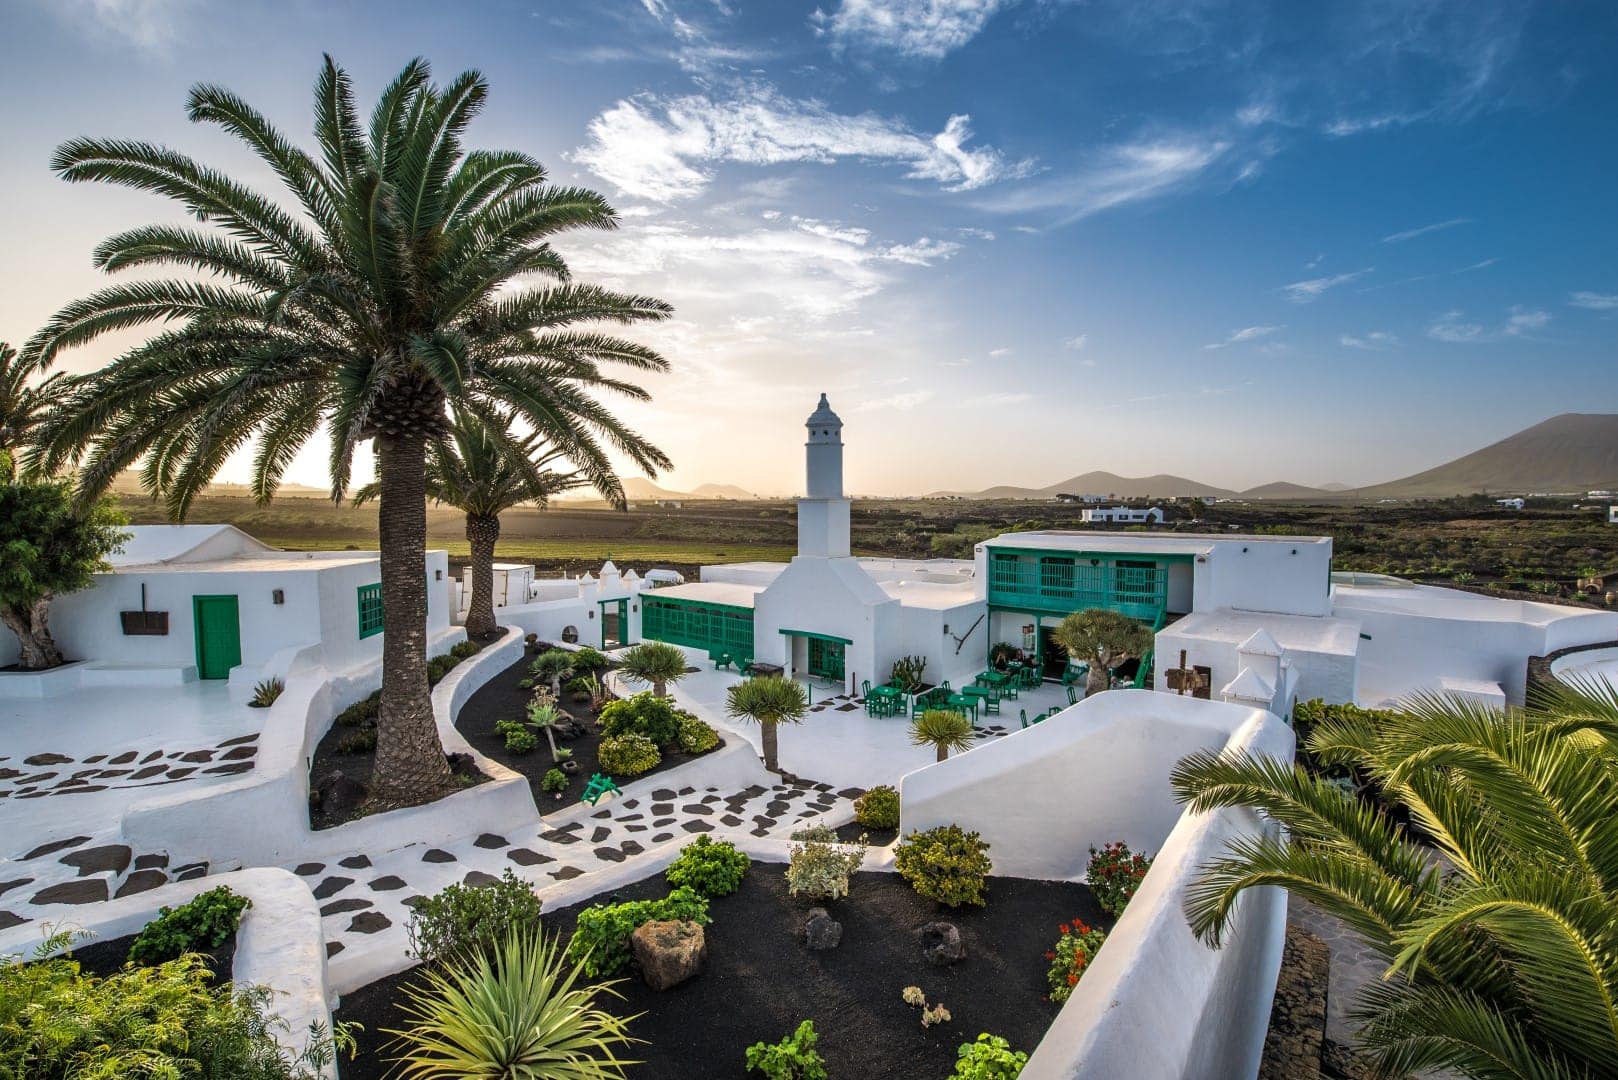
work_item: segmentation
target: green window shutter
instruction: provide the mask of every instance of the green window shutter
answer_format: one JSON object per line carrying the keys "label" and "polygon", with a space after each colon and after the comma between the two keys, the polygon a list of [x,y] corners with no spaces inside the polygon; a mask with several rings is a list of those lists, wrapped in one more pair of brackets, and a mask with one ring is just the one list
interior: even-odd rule
{"label": "green window shutter", "polygon": [[383,629],[384,613],[381,583],[359,586],[357,594],[359,638],[363,639],[381,633]]}

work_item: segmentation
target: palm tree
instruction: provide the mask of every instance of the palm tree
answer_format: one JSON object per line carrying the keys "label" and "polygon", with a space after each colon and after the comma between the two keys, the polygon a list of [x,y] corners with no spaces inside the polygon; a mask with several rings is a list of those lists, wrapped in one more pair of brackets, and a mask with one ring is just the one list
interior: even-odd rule
{"label": "palm tree", "polygon": [[778,772],[777,743],[777,725],[781,723],[799,723],[807,711],[808,701],[804,687],[795,680],[780,676],[762,676],[745,680],[730,687],[727,692],[727,714],[733,718],[749,720],[761,726],[763,757],[767,769]]}
{"label": "palm tree", "polygon": [[909,734],[911,743],[918,746],[933,746],[936,750],[936,761],[941,762],[946,761],[951,751],[961,752],[971,748],[976,729],[963,713],[954,710],[936,709],[926,709],[913,720]]}
{"label": "palm tree", "polygon": [[334,500],[349,488],[355,449],[370,439],[376,453],[384,624],[382,699],[372,796],[378,806],[418,802],[453,785],[432,717],[425,667],[425,447],[449,431],[448,407],[483,418],[495,433],[508,414],[557,448],[599,490],[622,492],[608,460],[609,447],[653,470],[666,463],[591,394],[600,389],[645,399],[641,388],[602,373],[603,363],[643,372],[668,368],[652,349],[579,324],[657,320],[671,310],[660,301],[572,283],[549,238],[570,227],[613,228],[616,214],[595,192],[549,185],[538,161],[515,151],[463,151],[462,136],[488,94],[477,71],[435,87],[425,61],[411,61],[383,92],[364,126],[348,75],[328,57],[315,85],[316,156],[299,149],[228,89],[198,85],[189,97],[190,118],[217,124],[246,143],[282,181],[286,198],[277,202],[167,147],[120,140],[75,139],[58,148],[53,167],[68,181],[100,181],[164,194],[212,229],[152,225],[109,237],[94,256],[104,270],[173,266],[210,275],[205,279],[143,280],[111,287],[65,307],[26,345],[25,360],[47,368],[62,351],[111,332],[163,320],[170,325],[89,377],[78,378],[40,433],[32,462],[45,470],[82,462],[81,492],[100,492],[124,468],[142,462],[142,484],[179,520],[229,455],[253,444],[252,486],[259,501],[270,500],[295,452],[324,428]]}
{"label": "palm tree", "polygon": [[551,649],[536,657],[530,664],[530,673],[535,677],[548,683],[553,699],[560,700],[562,680],[570,677],[574,671],[574,654],[562,649]]}
{"label": "palm tree", "polygon": [[1377,808],[1290,761],[1202,752],[1182,760],[1173,773],[1173,788],[1195,813],[1230,805],[1256,808],[1283,827],[1291,842],[1274,835],[1239,840],[1204,872],[1187,897],[1187,915],[1197,934],[1217,946],[1241,892],[1278,884],[1326,909],[1360,933],[1389,966],[1383,981],[1365,990],[1357,1006],[1362,1047],[1387,1076],[1447,1068],[1474,1078],[1583,1078],[1608,1075],[1618,1056],[1618,689],[1592,687],[1554,692],[1538,707],[1504,713],[1458,699],[1424,697],[1382,721],[1366,714],[1321,721],[1306,744],[1324,763],[1362,768],[1433,840],[1439,858],[1410,839]]}
{"label": "palm tree", "polygon": [[1069,614],[1052,632],[1051,640],[1067,652],[1069,658],[1087,662],[1086,697],[1110,688],[1112,670],[1130,657],[1141,657],[1153,645],[1152,631],[1142,623],[1119,612],[1103,608],[1092,608]]}
{"label": "palm tree", "polygon": [[562,718],[562,712],[548,692],[537,693],[530,702],[527,709],[529,723],[543,732],[546,738],[553,763],[558,760],[558,748],[555,740],[554,727]]}
{"label": "palm tree", "polygon": [[32,380],[38,367],[21,356],[7,342],[0,342],[0,479],[13,474],[19,452],[29,441],[48,407],[53,401],[65,378],[60,372],[36,384]]}
{"label": "palm tree", "polygon": [[639,644],[626,651],[621,658],[619,669],[622,675],[651,684],[653,694],[658,697],[667,697],[668,685],[685,677],[688,665],[684,654],[677,648],[666,643],[653,641]]}
{"label": "palm tree", "polygon": [[[456,409],[447,437],[434,441],[427,449],[425,482],[429,499],[463,511],[473,580],[464,629],[470,637],[485,637],[498,631],[492,598],[494,550],[500,534],[500,513],[526,502],[545,506],[551,496],[587,483],[577,471],[558,471],[550,467],[564,457],[561,448],[534,435],[510,436],[511,416],[499,414],[492,425],[476,414]],[[353,493],[356,506],[377,497],[380,486],[373,482]],[[625,505],[620,488],[606,483],[602,496],[621,510]],[[617,479],[609,463],[596,476]],[[645,453],[662,456],[655,447],[643,442]]]}

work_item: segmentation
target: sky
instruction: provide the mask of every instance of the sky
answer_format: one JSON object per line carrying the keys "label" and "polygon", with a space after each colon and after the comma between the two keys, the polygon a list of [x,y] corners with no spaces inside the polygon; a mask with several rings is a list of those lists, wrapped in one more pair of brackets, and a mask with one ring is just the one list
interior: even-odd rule
{"label": "sky", "polygon": [[[99,239],[176,213],[155,196],[56,180],[47,165],[56,144],[82,134],[169,143],[272,194],[275,179],[225,134],[185,121],[185,91],[199,81],[229,86],[308,146],[313,82],[325,51],[354,74],[364,106],[412,56],[426,56],[440,82],[475,67],[490,79],[491,98],[467,142],[536,155],[557,181],[600,189],[622,216],[617,232],[557,239],[575,277],[669,300],[676,317],[633,333],[669,358],[671,373],[646,379],[654,401],[618,408],[675,461],[664,487],[726,482],[769,495],[801,490],[803,422],[823,390],[845,421],[847,485],[854,494],[917,494],[1006,483],[1040,487],[1095,468],[1131,476],[1168,472],[1235,489],[1272,481],[1372,483],[1427,468],[1561,412],[1618,412],[1618,4],[1404,0],[1325,4],[1132,0],[501,0],[386,3],[226,0],[0,0],[1,340],[24,341],[58,306],[107,283],[89,260]],[[61,366],[91,371],[140,338],[137,332],[74,351]],[[324,487],[323,444],[303,453],[287,479]],[[240,459],[220,478],[245,479]]]}

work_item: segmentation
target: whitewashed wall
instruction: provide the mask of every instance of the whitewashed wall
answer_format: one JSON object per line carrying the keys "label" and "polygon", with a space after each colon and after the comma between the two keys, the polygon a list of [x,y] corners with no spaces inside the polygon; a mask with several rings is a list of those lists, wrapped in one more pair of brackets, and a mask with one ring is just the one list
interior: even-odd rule
{"label": "whitewashed wall", "polygon": [[846,688],[857,688],[862,680],[882,681],[891,668],[893,653],[879,651],[878,642],[891,643],[901,640],[899,605],[859,568],[854,559],[796,558],[755,601],[754,636],[755,660],[785,664],[790,662],[790,639],[780,632],[784,629],[822,634],[851,640],[845,651]]}
{"label": "whitewashed wall", "polygon": [[[1465,594],[1460,600],[1454,590],[1416,586],[1382,598],[1377,590],[1338,590],[1335,613],[1361,620],[1366,639],[1360,645],[1360,682],[1363,693],[1392,698],[1435,687],[1440,676],[1499,683],[1511,704],[1521,704],[1525,698],[1526,660],[1567,646],[1618,638],[1618,615]],[[1480,617],[1486,607],[1494,617]]]}
{"label": "whitewashed wall", "polygon": [[[1198,637],[1180,635],[1172,624],[1157,634],[1155,642],[1156,658],[1154,681],[1155,689],[1172,692],[1168,685],[1168,671],[1178,665],[1180,649],[1186,650],[1188,666],[1208,666],[1212,671],[1210,687],[1214,693],[1235,678],[1242,666],[1237,643]],[[1297,694],[1300,699],[1320,698],[1329,703],[1356,702],[1358,666],[1356,657],[1317,652],[1288,647],[1285,654],[1297,677]]]}
{"label": "whitewashed wall", "polygon": [[1306,541],[1295,543],[1266,539],[1238,538],[1214,541],[1206,563],[1196,563],[1193,610],[1205,611],[1220,607],[1251,611],[1318,616],[1331,613],[1330,580],[1331,544]]}
{"label": "whitewashed wall", "polygon": [[1085,873],[1089,849],[1118,839],[1158,857],[1144,884],[1022,1074],[1025,1080],[1132,1077],[1138,1080],[1194,1080],[1255,1075],[1262,1048],[1286,924],[1284,897],[1269,889],[1252,895],[1237,913],[1235,934],[1217,951],[1192,936],[1183,913],[1183,899],[1200,866],[1218,855],[1226,840],[1264,829],[1258,816],[1236,809],[1204,815],[1184,815],[1168,787],[1171,768],[1193,750],[1248,751],[1291,759],[1294,734],[1280,719],[1262,710],[1144,691],[1113,691],[1087,699],[1038,725],[907,775],[901,780],[902,832],[956,822],[988,839],[996,874],[1074,880]]}

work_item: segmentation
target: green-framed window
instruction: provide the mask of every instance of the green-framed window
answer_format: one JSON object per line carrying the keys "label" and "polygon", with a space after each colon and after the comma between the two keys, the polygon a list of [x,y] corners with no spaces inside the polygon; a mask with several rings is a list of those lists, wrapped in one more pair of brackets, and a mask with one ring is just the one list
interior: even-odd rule
{"label": "green-framed window", "polygon": [[749,609],[677,598],[642,596],[641,638],[717,652],[730,652],[734,657],[754,657],[754,635],[753,612]]}
{"label": "green-framed window", "polygon": [[363,639],[383,632],[384,612],[381,583],[358,586],[357,598],[359,637]]}

